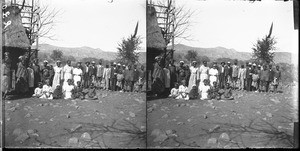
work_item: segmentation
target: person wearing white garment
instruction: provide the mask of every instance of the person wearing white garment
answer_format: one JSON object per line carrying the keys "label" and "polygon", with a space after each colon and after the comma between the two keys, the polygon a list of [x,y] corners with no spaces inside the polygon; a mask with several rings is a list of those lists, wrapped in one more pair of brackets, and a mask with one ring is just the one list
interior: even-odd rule
{"label": "person wearing white garment", "polygon": [[209,69],[209,77],[210,85],[213,86],[213,83],[216,82],[217,82],[218,77],[218,73],[217,64],[213,64],[213,68]]}
{"label": "person wearing white garment", "polygon": [[58,84],[59,86],[61,83],[62,78],[63,80],[63,68],[61,66],[61,62],[59,59],[56,63],[57,66],[56,66],[53,68],[55,73],[53,78],[52,87],[53,92],[56,88]]}
{"label": "person wearing white garment", "polygon": [[64,75],[64,79],[63,90],[64,88],[64,87],[68,85],[68,81],[67,83],[68,79],[74,80],[73,79],[72,73],[73,71],[73,67],[71,66],[71,62],[72,61],[68,60],[66,65],[64,66],[63,71]]}
{"label": "person wearing white garment", "polygon": [[83,72],[81,68],[80,69],[80,65],[81,64],[77,63],[77,67],[73,69],[73,73],[74,77],[73,76],[74,81],[74,85],[77,86],[78,86],[77,83],[79,81],[81,81]]}
{"label": "person wearing white garment", "polygon": [[198,71],[197,78],[200,82],[199,82],[199,89],[201,89],[200,87],[203,87],[204,85],[204,81],[205,79],[208,80],[208,75],[209,67],[207,66],[207,62],[205,61],[203,61],[203,65],[201,66],[200,67]]}
{"label": "person wearing white garment", "polygon": [[198,68],[196,67],[197,63],[198,62],[194,61],[193,60],[192,65],[190,68],[190,72],[191,74],[189,80],[187,92],[189,93],[194,85],[196,85],[198,78],[197,80],[197,76]]}

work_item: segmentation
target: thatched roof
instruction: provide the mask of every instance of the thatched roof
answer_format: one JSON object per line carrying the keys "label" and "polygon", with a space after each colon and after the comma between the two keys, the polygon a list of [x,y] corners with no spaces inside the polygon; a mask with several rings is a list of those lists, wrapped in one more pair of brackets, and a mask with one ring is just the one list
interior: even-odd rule
{"label": "thatched roof", "polygon": [[156,13],[156,11],[154,7],[147,5],[147,48],[153,48],[163,50],[165,47],[166,49],[166,43],[161,32],[161,30],[159,26],[158,25]]}
{"label": "thatched roof", "polygon": [[[8,10],[10,13],[10,15],[2,20],[5,22],[11,21],[11,24],[4,29],[3,28],[2,35],[2,46],[7,47],[19,48],[26,49],[30,47],[30,43],[25,31],[25,29],[22,24],[22,21],[20,13],[19,14],[20,10],[17,6],[9,6],[2,12],[6,13]],[[3,27],[4,28],[4,24]]]}

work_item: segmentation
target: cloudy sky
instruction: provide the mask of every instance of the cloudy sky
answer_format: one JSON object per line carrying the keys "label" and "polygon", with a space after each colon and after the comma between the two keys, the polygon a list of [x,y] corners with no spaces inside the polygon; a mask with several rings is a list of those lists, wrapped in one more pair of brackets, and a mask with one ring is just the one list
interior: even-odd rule
{"label": "cloudy sky", "polygon": [[111,0],[40,0],[41,5],[49,5],[50,8],[56,8],[57,10],[61,10],[60,14],[57,18],[58,22],[52,32],[55,33],[55,40],[44,39],[40,39],[40,43],[45,43],[65,47],[79,47],[86,46],[94,48],[99,48],[105,51],[117,51],[118,44],[122,39],[123,37],[127,37],[133,34],[137,21],[139,21],[139,26],[138,33],[143,39],[141,46],[144,52],[146,45],[146,13],[145,15],[146,7],[146,1],[140,0],[114,0],[113,3],[110,3]]}
{"label": "cloudy sky", "polygon": [[220,1],[222,0],[214,1],[190,0],[189,1],[183,0],[176,0],[176,5],[180,6],[184,5],[185,8],[194,10],[195,12],[193,17],[191,18],[192,22],[192,26],[187,34],[191,34],[192,41],[177,40],[177,42],[190,46],[207,48],[208,47],[216,47],[220,46],[228,48],[232,48],[238,51],[251,52],[251,48],[258,38],[264,37],[269,31],[272,22],[274,23],[272,35],[276,37],[277,41],[276,48],[277,46],[278,51],[291,52],[297,55],[298,51],[298,30],[294,30],[293,11],[293,1],[288,2],[264,0],[261,2],[254,2],[254,3],[242,1]]}

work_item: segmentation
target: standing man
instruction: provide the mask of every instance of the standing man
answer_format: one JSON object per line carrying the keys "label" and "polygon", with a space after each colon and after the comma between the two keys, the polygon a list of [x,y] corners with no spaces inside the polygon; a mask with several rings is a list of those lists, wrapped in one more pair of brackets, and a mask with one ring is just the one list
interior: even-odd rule
{"label": "standing man", "polygon": [[176,66],[174,65],[174,61],[173,59],[170,63],[168,69],[169,67],[170,75],[170,88],[174,88],[175,86],[175,84],[177,81]]}
{"label": "standing man", "polygon": [[34,72],[34,88],[37,88],[38,87],[38,83],[41,81],[40,72],[40,66],[38,64],[38,60],[36,59],[34,59],[32,66],[32,68]]}
{"label": "standing man", "polygon": [[244,66],[245,65],[241,65],[241,69],[240,67],[238,74],[239,84],[240,82],[239,86],[239,90],[244,90],[245,88],[245,84],[246,74],[246,70]]}
{"label": "standing man", "polygon": [[246,89],[247,91],[251,91],[252,79],[252,66],[251,62],[249,62],[248,67],[246,69]]}
{"label": "standing man", "polygon": [[258,81],[257,80],[258,88],[258,92],[261,92],[261,71],[262,73],[261,65],[258,65],[257,67]]}
{"label": "standing man", "polygon": [[41,70],[41,77],[40,75],[42,83],[45,84],[45,81],[48,79],[50,79],[50,70],[48,65],[48,61],[46,60],[44,60],[42,69]]}
{"label": "standing man", "polygon": [[239,70],[239,68],[237,64],[238,63],[237,60],[235,60],[234,65],[232,67],[232,79],[233,89],[236,89],[237,87],[237,82]]}
{"label": "standing man", "polygon": [[266,92],[268,91],[268,87],[269,75],[269,71],[266,64],[265,66],[264,64],[263,69],[261,72],[261,77],[260,81],[261,85],[261,91]]}
{"label": "standing man", "polygon": [[105,79],[105,83],[104,90],[109,90],[110,81],[111,71],[111,67],[110,69],[109,64],[106,64],[106,67],[104,68],[103,77]]}
{"label": "standing man", "polygon": [[97,69],[95,61],[92,61],[92,65],[90,67],[89,71],[89,75],[90,83],[94,83],[92,84],[96,85]]}
{"label": "standing man", "polygon": [[178,77],[177,82],[180,83],[181,83],[182,80],[186,80],[186,76],[187,77],[184,65],[184,61],[180,61],[180,64],[177,70]]}
{"label": "standing man", "polygon": [[269,79],[267,88],[267,92],[269,92],[270,89],[270,85],[274,79],[275,72],[274,71],[271,64],[269,64]]}
{"label": "standing man", "polygon": [[102,64],[102,58],[101,60],[100,58],[99,63],[97,66],[97,82],[99,85],[100,87],[101,83],[101,82],[103,78],[104,66]]}
{"label": "standing man", "polygon": [[90,62],[87,61],[83,67],[82,66],[83,70],[83,84],[84,88],[88,88],[90,84],[89,79],[89,68]]}
{"label": "standing man", "polygon": [[225,62],[221,62],[221,67],[219,69],[219,85],[220,89],[223,89],[225,84]]}
{"label": "standing man", "polygon": [[226,66],[225,64],[224,71],[225,79],[225,83],[231,83],[231,79],[232,73],[231,63],[229,62],[228,61]]}
{"label": "standing man", "polygon": [[111,68],[111,89],[112,91],[116,91],[116,87],[117,77],[117,73],[116,62],[114,62]]}

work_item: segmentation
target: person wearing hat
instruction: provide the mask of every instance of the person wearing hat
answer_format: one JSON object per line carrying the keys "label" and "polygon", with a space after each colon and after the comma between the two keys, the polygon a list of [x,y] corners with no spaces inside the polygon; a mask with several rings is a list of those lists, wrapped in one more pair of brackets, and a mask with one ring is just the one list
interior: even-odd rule
{"label": "person wearing hat", "polygon": [[76,87],[80,85],[77,85],[79,80],[81,83],[82,79],[83,72],[82,69],[80,67],[80,63],[77,63],[77,66],[73,69],[73,73],[74,77],[73,76],[75,88]]}
{"label": "person wearing hat", "polygon": [[88,61],[86,61],[84,66],[82,66],[83,76],[83,83],[82,81],[83,85],[84,88],[88,88],[90,84],[89,76],[89,72],[90,62]]}
{"label": "person wearing hat", "polygon": [[101,87],[100,88],[102,87],[100,86],[103,78],[104,66],[102,64],[102,58],[101,60],[100,58],[99,63],[97,66],[97,85]]}
{"label": "person wearing hat", "polygon": [[246,69],[246,90],[248,91],[252,91],[252,77],[253,71],[252,64],[253,63],[249,62],[248,67]]}
{"label": "person wearing hat", "polygon": [[199,89],[203,89],[201,88],[200,87],[202,87],[204,86],[204,80],[207,79],[208,81],[209,77],[208,76],[209,72],[208,74],[209,70],[209,67],[207,65],[207,61],[203,61],[203,64],[200,66],[201,67],[197,69],[197,78],[196,78],[199,83],[199,87]]}
{"label": "person wearing hat", "polygon": [[68,85],[68,79],[74,80],[73,79],[73,67],[71,65],[71,61],[69,60],[67,60],[67,64],[63,67],[63,81],[64,79],[63,86],[63,90],[64,92],[64,88],[67,87],[68,87],[69,83]]}
{"label": "person wearing hat", "polygon": [[116,62],[113,62],[113,65],[111,67],[111,71],[110,86],[110,90],[115,91],[116,91],[116,87],[117,77],[117,71]]}
{"label": "person wearing hat", "polygon": [[239,90],[244,90],[245,88],[246,73],[246,69],[244,65],[245,64],[242,64],[240,69],[239,70],[238,76],[239,82]]}
{"label": "person wearing hat", "polygon": [[224,68],[225,82],[226,83],[231,83],[232,73],[232,71],[231,62],[227,62],[227,63]]}
{"label": "person wearing hat", "polygon": [[105,67],[103,72],[104,86],[104,90],[109,90],[110,86],[109,88],[110,84],[110,80],[111,72],[111,67],[110,69],[108,62]]}
{"label": "person wearing hat", "polygon": [[48,61],[46,60],[44,60],[43,63],[43,65],[41,69],[41,77],[40,75],[42,83],[45,84],[45,81],[48,79],[50,79],[50,69],[48,65]]}
{"label": "person wearing hat", "polygon": [[221,89],[223,89],[225,85],[225,62],[221,62],[221,67],[219,69],[219,85]]}
{"label": "person wearing hat", "polygon": [[213,86],[213,85],[215,84],[213,83],[218,81],[218,76],[219,72],[218,69],[217,64],[213,64],[213,67],[209,69],[209,72],[208,70],[210,85]]}
{"label": "person wearing hat", "polygon": [[234,65],[232,67],[232,81],[233,89],[236,89],[237,87],[237,81],[238,77],[239,67],[237,64],[238,63],[236,59],[234,62]]}
{"label": "person wearing hat", "polygon": [[93,83],[95,87],[96,85],[96,79],[97,73],[97,69],[95,61],[93,61],[92,60],[91,65],[89,68],[89,72],[88,72],[90,83]]}

